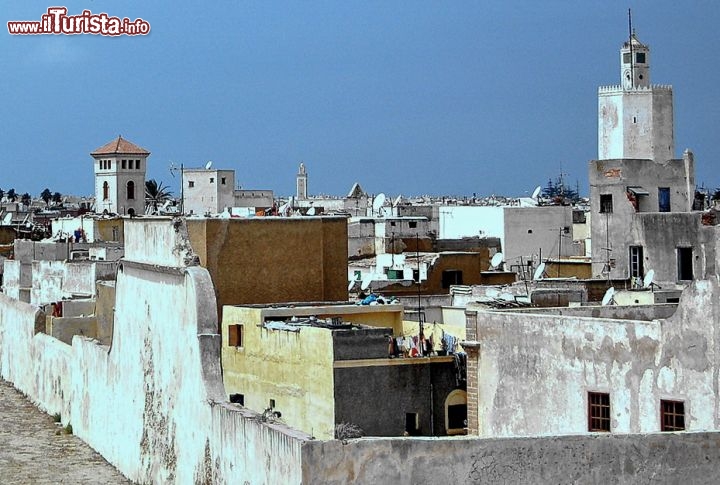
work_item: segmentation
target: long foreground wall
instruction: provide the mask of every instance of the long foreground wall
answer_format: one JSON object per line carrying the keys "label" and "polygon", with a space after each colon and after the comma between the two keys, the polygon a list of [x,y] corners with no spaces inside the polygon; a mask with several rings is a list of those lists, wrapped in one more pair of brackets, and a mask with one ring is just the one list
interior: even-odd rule
{"label": "long foreground wall", "polygon": [[[94,448],[131,480],[142,483],[301,483],[301,446],[307,436],[283,426],[265,422],[256,414],[226,402],[220,368],[220,337],[217,333],[217,317],[213,287],[208,272],[199,266],[187,266],[187,248],[184,227],[166,220],[155,224],[148,222],[127,225],[126,236],[142,242],[131,247],[117,275],[114,332],[112,349],[93,340],[76,336],[70,346],[36,331],[44,321],[44,315],[32,306],[0,294],[0,375],[24,393],[42,409],[51,414],[60,413],[64,424],[72,424],[73,432]],[[153,260],[154,248],[168,243],[175,250],[161,261]]]}
{"label": "long foreground wall", "polygon": [[[263,421],[257,414],[225,401],[220,368],[220,338],[217,332],[216,303],[208,271],[192,264],[182,223],[142,221],[128,223],[125,236],[134,240],[118,273],[116,308],[112,348],[76,335],[70,346],[39,332],[45,316],[32,306],[0,294],[0,374],[48,413],[60,413],[64,424],[71,423],[76,434],[91,445],[131,480],[141,483],[295,484],[394,483],[643,483],[654,479],[666,483],[717,483],[720,466],[720,433],[684,433],[491,439],[463,438],[425,439],[409,438],[319,441],[284,426]],[[160,261],[150,257],[160,245],[170,244],[174,252]]]}

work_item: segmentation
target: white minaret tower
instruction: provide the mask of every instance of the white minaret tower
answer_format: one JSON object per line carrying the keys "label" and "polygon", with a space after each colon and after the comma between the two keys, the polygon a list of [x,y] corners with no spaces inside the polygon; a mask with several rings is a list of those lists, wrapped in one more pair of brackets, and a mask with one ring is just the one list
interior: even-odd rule
{"label": "white minaret tower", "polygon": [[90,154],[94,159],[96,210],[97,214],[103,212],[132,215],[145,214],[145,186],[146,164],[150,152],[120,137],[95,150]]}
{"label": "white minaret tower", "polygon": [[308,185],[307,175],[304,163],[301,162],[299,166],[299,171],[296,178],[297,192],[296,196],[297,200],[303,200],[307,199],[307,195],[308,191],[307,189]]}
{"label": "white minaret tower", "polygon": [[647,159],[662,163],[674,157],[674,132],[672,87],[668,85],[650,85],[650,50],[648,46],[641,43],[633,32],[620,50],[620,67],[621,85],[599,87],[598,96],[599,107],[598,140],[598,159]]}

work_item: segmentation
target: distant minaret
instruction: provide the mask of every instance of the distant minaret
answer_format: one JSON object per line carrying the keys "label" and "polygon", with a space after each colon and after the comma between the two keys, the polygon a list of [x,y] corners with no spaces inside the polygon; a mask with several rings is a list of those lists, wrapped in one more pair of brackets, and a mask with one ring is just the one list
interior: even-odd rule
{"label": "distant minaret", "polygon": [[299,166],[299,171],[297,175],[297,192],[296,196],[297,200],[303,200],[307,199],[307,186],[308,182],[307,179],[307,175],[304,163],[301,162]]}
{"label": "distant minaret", "polygon": [[650,85],[650,48],[640,42],[632,30],[629,37],[620,50],[620,67],[621,85],[599,87],[598,95],[598,159],[648,159],[662,163],[675,157],[674,139],[673,98],[672,86],[667,85]]}

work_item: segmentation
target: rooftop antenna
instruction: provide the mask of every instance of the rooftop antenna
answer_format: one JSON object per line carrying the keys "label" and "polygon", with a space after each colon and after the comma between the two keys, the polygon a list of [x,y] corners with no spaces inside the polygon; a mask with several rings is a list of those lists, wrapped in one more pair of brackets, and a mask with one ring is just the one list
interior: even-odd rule
{"label": "rooftop antenna", "polygon": [[615,290],[614,287],[610,287],[605,293],[602,300],[601,304],[602,306],[606,306],[610,304],[615,304],[614,297]]}
{"label": "rooftop antenna", "polygon": [[632,27],[632,23],[631,10],[632,9],[628,8],[628,16],[629,38],[630,58],[631,76],[630,83],[630,87],[633,88],[634,86],[634,63],[633,52],[632,33],[633,35]]}
{"label": "rooftop antenna", "polygon": [[211,168],[213,163],[212,161],[208,161],[205,166],[206,171],[207,170],[211,170],[209,169]]}

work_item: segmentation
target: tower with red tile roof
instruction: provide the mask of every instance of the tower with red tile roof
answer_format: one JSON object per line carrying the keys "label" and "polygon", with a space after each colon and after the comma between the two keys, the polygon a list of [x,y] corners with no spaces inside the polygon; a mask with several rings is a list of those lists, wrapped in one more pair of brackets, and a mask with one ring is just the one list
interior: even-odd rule
{"label": "tower with red tile roof", "polygon": [[105,212],[126,215],[144,214],[145,208],[145,182],[147,158],[151,153],[120,136],[90,153],[94,160],[96,206],[96,212],[101,213]]}

